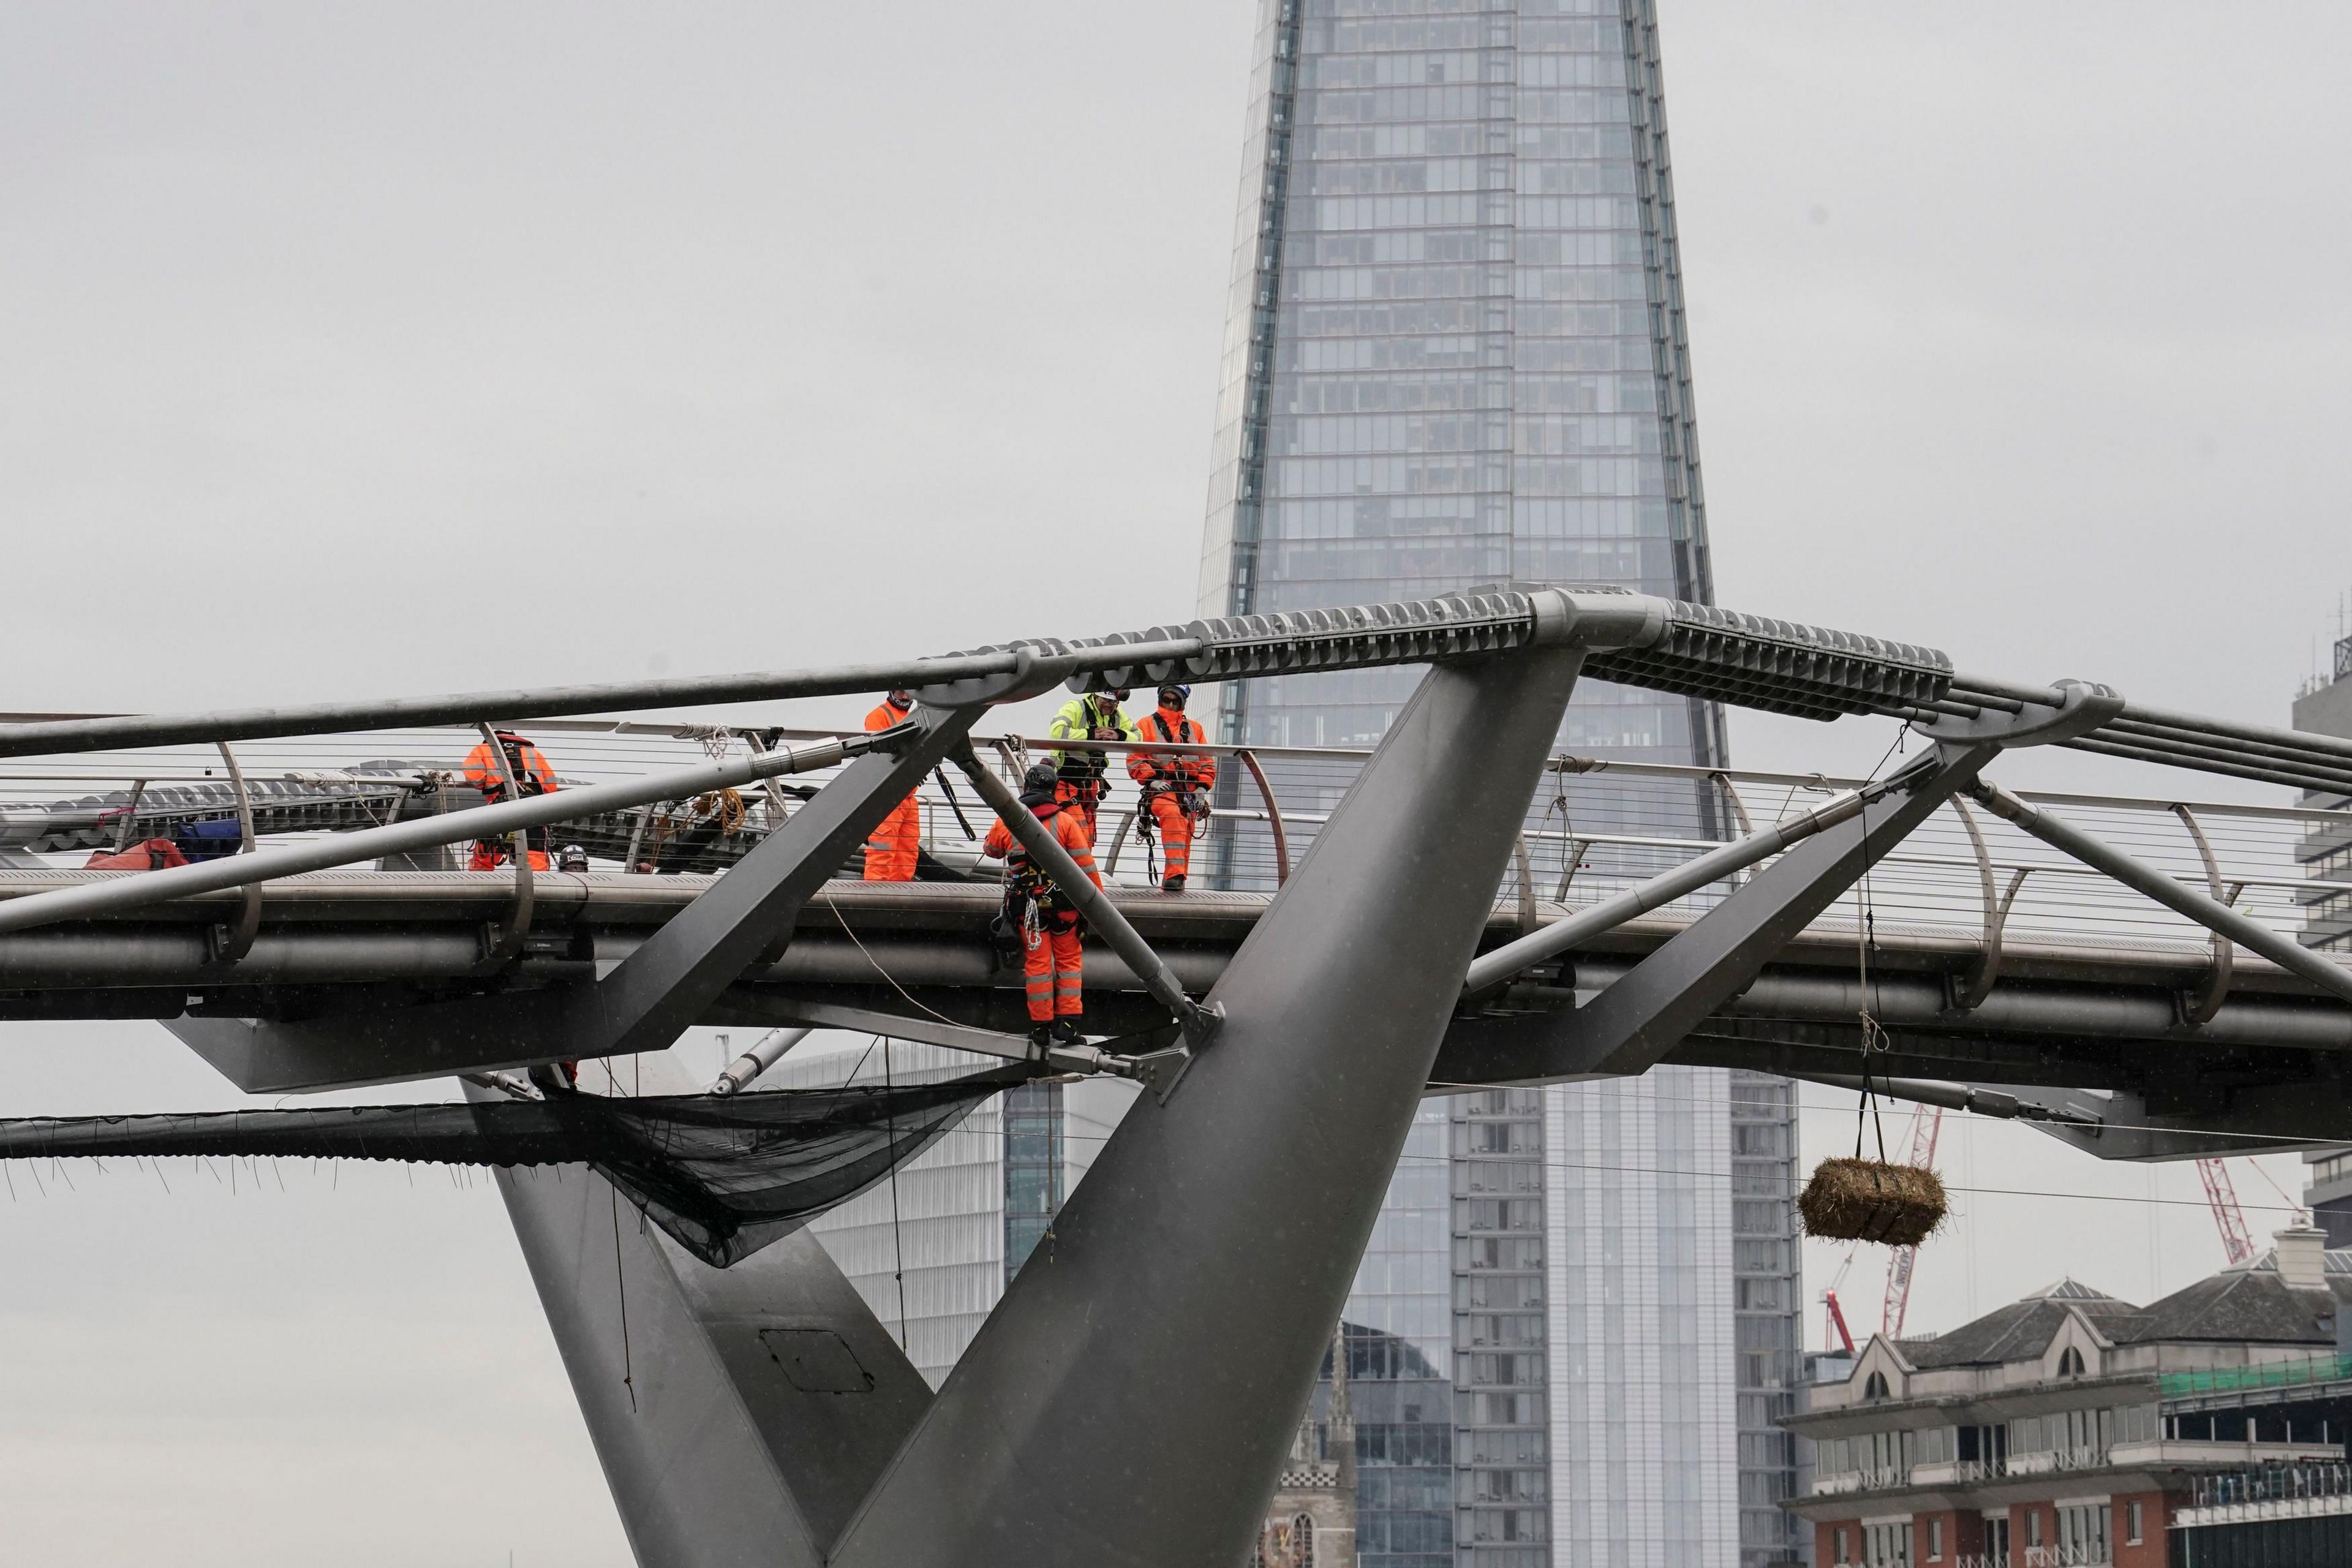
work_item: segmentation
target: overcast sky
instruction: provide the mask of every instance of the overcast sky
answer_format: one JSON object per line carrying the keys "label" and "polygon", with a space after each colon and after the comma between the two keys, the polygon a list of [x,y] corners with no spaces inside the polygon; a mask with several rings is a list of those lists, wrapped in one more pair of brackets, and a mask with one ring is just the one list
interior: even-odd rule
{"label": "overcast sky", "polygon": [[[16,567],[0,630],[0,710],[153,709],[765,668],[1148,625],[1191,614],[1238,164],[1250,7],[1170,4],[845,6],[50,5],[0,0],[0,518]],[[2346,100],[2352,10],[2312,2],[2267,6],[2258,27],[2210,2],[1944,6],[1660,0],[1718,594],[1731,606],[1937,645],[1985,674],[2104,679],[2138,698],[2275,721],[2330,637],[2347,583]],[[623,1564],[626,1551],[498,1202],[435,1171],[236,1194],[110,1175],[40,1197],[18,1173],[0,1292],[0,1522],[11,1561],[137,1564]],[[2030,1134],[1961,1121],[1946,1137],[1959,1184],[2084,1194],[2078,1201],[1970,1194],[1964,1225],[1923,1258],[1913,1325],[1944,1327],[2065,1271],[2137,1299],[2220,1263],[2191,1172],[2100,1168]],[[230,1104],[227,1089],[152,1026],[8,1026],[0,1112]],[[1735,718],[1734,758],[1754,766],[1866,767],[1889,733]],[[2165,788],[2084,759],[2032,757],[2006,777]],[[1808,1122],[1822,1150],[1852,1133],[1828,1110]]]}

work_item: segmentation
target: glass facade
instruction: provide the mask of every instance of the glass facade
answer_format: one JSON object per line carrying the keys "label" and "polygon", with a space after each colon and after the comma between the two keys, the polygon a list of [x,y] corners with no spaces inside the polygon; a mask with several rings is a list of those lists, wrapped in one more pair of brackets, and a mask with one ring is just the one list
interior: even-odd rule
{"label": "glass facade", "polygon": [[[1341,1337],[1349,1356],[1349,1395],[1357,1444],[1357,1568],[1451,1568],[1455,1393],[1443,1363],[1431,1361],[1421,1347],[1392,1333],[1344,1320]],[[1327,1419],[1330,1391],[1330,1359],[1328,1353],[1310,1408],[1319,1427]]]}
{"label": "glass facade", "polygon": [[1724,1073],[1664,1067],[1639,1078],[1545,1094],[1548,1335],[1552,1365],[1556,1563],[1728,1563],[1738,1536],[1730,1214],[1721,1179],[1732,1128]]}
{"label": "glass facade", "polygon": [[[1216,616],[1425,596],[1505,582],[1603,582],[1700,602],[1713,598],[1652,0],[1260,0],[1198,610]],[[1349,1320],[1403,1338],[1454,1380],[1452,1552],[1460,1567],[1793,1561],[1797,1532],[1777,1506],[1793,1483],[1793,1456],[1770,1420],[1793,1388],[1798,1291],[1791,1216],[1794,1100],[1776,1079],[1675,1071],[1633,1084],[1475,1095],[1423,1108],[1347,1310]],[[1267,746],[1375,743],[1421,677],[1409,668],[1259,680],[1223,689],[1220,738]],[[1559,737],[1563,751],[1712,767],[1726,760],[1720,713],[1709,705],[1591,681],[1580,689]],[[1715,838],[1727,829],[1710,790],[1561,779],[1552,827]],[[1601,849],[1549,868],[1532,835],[1538,879],[1639,875],[1640,850]],[[1229,886],[1255,885],[1230,826],[1211,841],[1213,874]],[[1320,811],[1307,763],[1276,763],[1284,799]]]}
{"label": "glass facade", "polygon": [[1001,1101],[1003,1122],[1003,1173],[1004,1279],[1008,1285],[1045,1235],[1063,1201],[1065,1147],[1062,1084],[1027,1084],[1005,1092]]}
{"label": "glass facade", "polygon": [[[1664,150],[1644,5],[1580,0],[1476,5],[1436,0],[1267,0],[1262,9],[1199,603],[1204,615],[1275,611],[1444,593],[1502,581],[1605,581],[1679,598],[1711,599]],[[1399,668],[1255,682],[1223,713],[1226,734],[1266,744],[1370,744],[1382,733],[1419,673]],[[1581,695],[1569,731],[1580,748],[1631,749],[1668,761],[1720,759],[1720,718],[1704,703],[1599,688]]]}

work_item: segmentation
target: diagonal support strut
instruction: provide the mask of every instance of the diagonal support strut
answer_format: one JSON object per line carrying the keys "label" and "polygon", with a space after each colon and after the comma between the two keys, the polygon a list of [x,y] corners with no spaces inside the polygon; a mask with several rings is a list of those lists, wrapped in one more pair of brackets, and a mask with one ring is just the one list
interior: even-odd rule
{"label": "diagonal support strut", "polygon": [[1970,791],[1987,808],[2021,829],[2215,932],[2247,948],[2339,997],[2352,1000],[2352,970],[2205,895],[2193,890],[2165,873],[2116,849],[2049,812],[2034,807],[1990,782],[1979,782]]}
{"label": "diagonal support strut", "polygon": [[981,763],[966,744],[954,759],[1011,833],[1087,921],[1142,981],[1148,992],[1181,1025],[1188,1042],[1203,1045],[1215,1029],[1217,1015],[1192,1001],[1169,966],[1076,864],[1052,834],[1001,779]]}
{"label": "diagonal support strut", "polygon": [[1456,1026],[1435,1074],[1437,1082],[1475,1084],[1557,1081],[1573,1078],[1636,1075],[1657,1064],[1688,1032],[1751,984],[1768,961],[1976,774],[2000,749],[1993,743],[1939,747],[1892,777],[1881,800],[1796,847],[1588,1003],[1572,1012],[1469,1020]]}

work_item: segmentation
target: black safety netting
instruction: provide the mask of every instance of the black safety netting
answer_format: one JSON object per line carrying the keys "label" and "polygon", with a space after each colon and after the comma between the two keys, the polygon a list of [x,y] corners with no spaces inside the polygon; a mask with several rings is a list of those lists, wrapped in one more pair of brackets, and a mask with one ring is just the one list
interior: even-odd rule
{"label": "black safety netting", "polygon": [[752,1092],[740,1095],[621,1098],[578,1093],[442,1104],[0,1120],[0,1159],[198,1156],[376,1160],[507,1167],[584,1164],[607,1179],[668,1235],[707,1264],[727,1268],[865,1190],[926,1148],[982,1100],[1027,1075],[1017,1068],[927,1085]]}

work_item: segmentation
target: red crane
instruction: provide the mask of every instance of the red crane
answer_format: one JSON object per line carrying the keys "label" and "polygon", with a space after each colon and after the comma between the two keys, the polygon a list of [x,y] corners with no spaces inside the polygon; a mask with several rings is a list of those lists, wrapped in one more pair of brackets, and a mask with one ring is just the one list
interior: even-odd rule
{"label": "red crane", "polygon": [[1853,1354],[1856,1348],[1847,1327],[1834,1288],[1824,1290],[1823,1299],[1826,1310],[1825,1330],[1825,1341],[1828,1332],[1834,1332],[1846,1353]]}
{"label": "red crane", "polygon": [[[1899,1338],[1903,1330],[1917,1251],[1916,1246],[1897,1248],[1890,1260],[1882,1320],[1883,1331],[1889,1341]],[[1916,1167],[1929,1168],[1933,1166],[1944,1108],[1922,1106],[1914,1111],[1911,1143],[1906,1163]]]}
{"label": "red crane", "polygon": [[2223,1159],[2204,1159],[2195,1163],[2231,1266],[2241,1265],[2252,1257],[2255,1250],[2251,1233]]}
{"label": "red crane", "polygon": [[1839,1268],[1822,1294],[1825,1310],[1823,1347],[1828,1350],[1832,1336],[1841,1343],[1845,1353],[1853,1354],[1856,1349],[1843,1312],[1837,1294],[1853,1265],[1861,1244],[1856,1242],[1848,1248]]}

